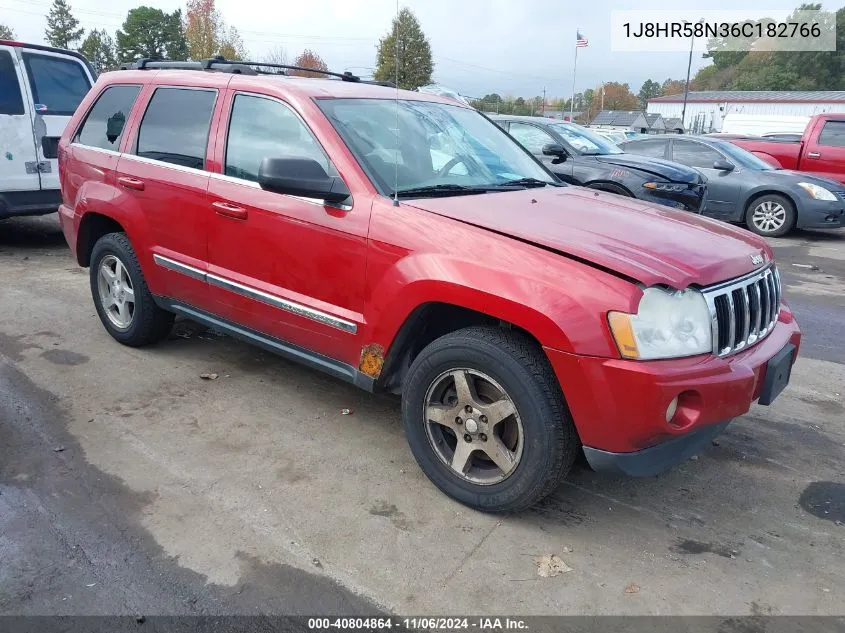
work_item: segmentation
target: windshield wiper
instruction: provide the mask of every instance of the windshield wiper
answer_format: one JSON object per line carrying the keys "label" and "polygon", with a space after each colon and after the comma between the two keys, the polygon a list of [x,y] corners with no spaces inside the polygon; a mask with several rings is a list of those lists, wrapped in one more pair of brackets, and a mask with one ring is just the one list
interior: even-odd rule
{"label": "windshield wiper", "polygon": [[406,197],[432,195],[441,195],[445,196],[454,195],[468,195],[488,192],[489,187],[472,187],[456,184],[441,184],[431,185],[401,189],[394,192],[390,192],[388,196],[392,197],[394,193],[399,197]]}
{"label": "windshield wiper", "polygon": [[495,187],[523,187],[527,188],[551,186],[557,187],[561,186],[560,183],[551,182],[529,177],[510,180],[496,184]]}

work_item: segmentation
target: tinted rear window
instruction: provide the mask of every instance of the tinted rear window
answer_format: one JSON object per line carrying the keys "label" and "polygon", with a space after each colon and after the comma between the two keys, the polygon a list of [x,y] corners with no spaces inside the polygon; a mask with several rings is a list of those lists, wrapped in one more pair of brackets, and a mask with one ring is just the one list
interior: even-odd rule
{"label": "tinted rear window", "polygon": [[11,115],[20,115],[24,114],[24,110],[19,83],[14,64],[11,55],[8,51],[0,51],[0,114]]}
{"label": "tinted rear window", "polygon": [[29,78],[35,104],[39,104],[37,110],[40,114],[55,115],[72,115],[90,88],[91,83],[79,60],[31,53],[23,53],[23,58]]}
{"label": "tinted rear window", "polygon": [[818,141],[820,145],[840,147],[845,147],[845,121],[832,120],[825,123]]}
{"label": "tinted rear window", "polygon": [[107,88],[99,97],[76,136],[74,142],[88,146],[115,151],[119,150],[120,144],[126,121],[140,90],[140,86],[130,85],[116,85]]}
{"label": "tinted rear window", "polygon": [[172,88],[158,88],[153,95],[140,127],[136,155],[198,169],[204,169],[205,156],[210,124],[216,97],[216,91]]}

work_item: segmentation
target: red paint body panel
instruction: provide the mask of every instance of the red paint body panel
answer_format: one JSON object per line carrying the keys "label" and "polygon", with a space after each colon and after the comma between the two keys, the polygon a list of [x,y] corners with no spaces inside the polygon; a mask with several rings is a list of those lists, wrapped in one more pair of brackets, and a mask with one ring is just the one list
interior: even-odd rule
{"label": "red paint body panel", "polygon": [[763,139],[741,139],[727,138],[728,141],[751,152],[776,167],[806,172],[822,177],[829,178],[845,184],[845,147],[822,145],[818,141],[825,123],[829,121],[838,121],[845,122],[845,114],[821,114],[813,116],[805,129],[802,140],[797,142],[779,141]]}
{"label": "red paint body panel", "polygon": [[[799,331],[786,308],[777,327],[765,341],[729,359],[707,356],[641,363],[621,360],[607,324],[607,311],[635,312],[645,285],[662,284],[681,289],[691,285],[710,285],[753,271],[752,254],[772,258],[770,247],[751,234],[708,219],[577,187],[553,188],[401,202],[398,206],[379,194],[313,99],[337,97],[395,98],[395,93],[381,87],[315,79],[262,77],[182,71],[122,71],[103,75],[70,122],[60,144],[64,185],[60,219],[65,237],[81,262],[80,226],[94,212],[121,224],[135,249],[151,292],[207,311],[221,318],[356,368],[365,345],[390,351],[403,324],[419,307],[434,303],[464,307],[525,329],[544,347],[562,386],[585,445],[610,451],[632,451],[685,431],[744,413],[758,393],[763,366],[786,342],[799,343]],[[314,134],[352,194],[351,205],[341,208],[262,190],[256,184],[223,175],[229,117],[235,93],[263,94],[288,104]],[[211,123],[204,171],[136,158],[133,149],[145,108],[156,86],[214,87],[219,93]],[[119,155],[69,143],[97,95],[114,82],[144,85],[128,119]],[[664,411],[675,390],[698,390],[707,411],[682,432],[665,424]],[[156,254],[191,269],[193,276],[156,264]],[[401,92],[401,98],[454,102],[430,95]]]}

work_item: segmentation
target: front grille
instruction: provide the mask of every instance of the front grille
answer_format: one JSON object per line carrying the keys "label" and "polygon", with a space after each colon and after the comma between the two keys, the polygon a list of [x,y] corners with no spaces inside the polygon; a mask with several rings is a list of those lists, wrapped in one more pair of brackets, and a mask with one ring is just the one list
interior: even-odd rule
{"label": "front grille", "polygon": [[702,290],[710,310],[713,342],[713,353],[719,356],[726,356],[751,346],[769,334],[776,324],[781,297],[781,284],[777,268],[774,265],[745,277]]}

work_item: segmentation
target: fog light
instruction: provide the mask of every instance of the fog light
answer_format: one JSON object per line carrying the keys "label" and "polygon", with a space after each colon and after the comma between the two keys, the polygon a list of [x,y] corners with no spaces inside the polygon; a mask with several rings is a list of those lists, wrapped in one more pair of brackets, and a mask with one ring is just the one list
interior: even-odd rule
{"label": "fog light", "polygon": [[670,403],[666,411],[666,419],[665,417],[667,423],[671,422],[676,412],[678,404],[678,399],[676,396]]}

